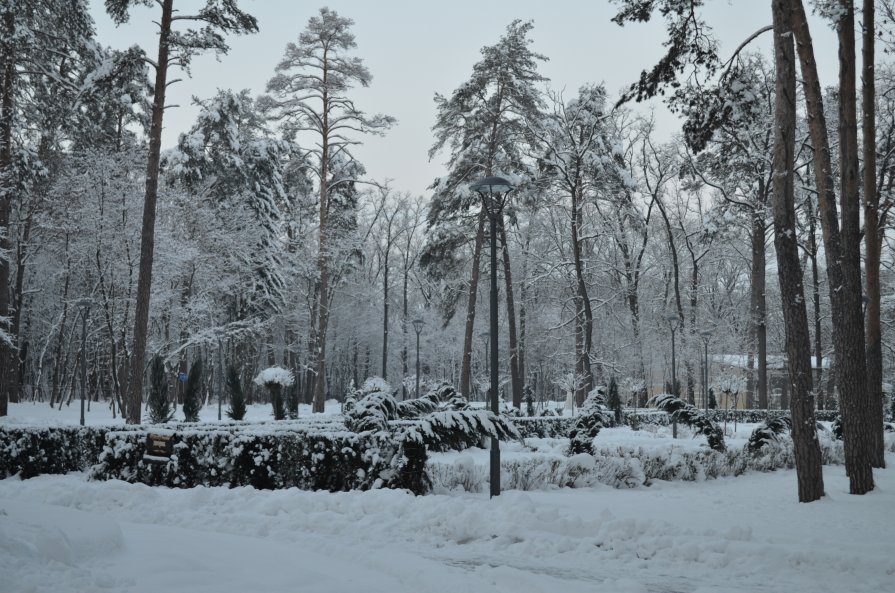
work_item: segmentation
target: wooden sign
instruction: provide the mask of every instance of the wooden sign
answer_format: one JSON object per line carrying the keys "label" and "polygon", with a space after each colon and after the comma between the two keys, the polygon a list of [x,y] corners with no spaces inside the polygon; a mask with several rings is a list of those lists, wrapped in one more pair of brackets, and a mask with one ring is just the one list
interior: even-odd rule
{"label": "wooden sign", "polygon": [[169,461],[173,454],[173,449],[174,443],[173,434],[160,434],[150,433],[147,436],[146,449],[144,456],[144,460],[152,462],[165,462]]}

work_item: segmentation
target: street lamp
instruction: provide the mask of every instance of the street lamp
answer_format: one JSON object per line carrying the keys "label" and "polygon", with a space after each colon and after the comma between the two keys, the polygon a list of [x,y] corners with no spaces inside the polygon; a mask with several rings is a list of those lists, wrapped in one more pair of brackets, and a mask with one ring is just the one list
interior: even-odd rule
{"label": "street lamp", "polygon": [[[490,176],[472,184],[469,189],[478,193],[482,199],[490,224],[490,258],[491,262],[490,303],[490,390],[492,413],[499,415],[498,382],[498,345],[497,336],[498,328],[497,279],[497,222],[509,192],[515,188],[509,181],[501,177]],[[500,495],[500,461],[499,442],[496,437],[492,437],[490,459],[490,496],[494,497]]]}
{"label": "street lamp", "polygon": [[421,319],[414,319],[412,322],[416,335],[416,397],[420,398],[420,358],[419,353],[420,335],[425,322]]}
{"label": "street lamp", "polygon": [[92,299],[84,297],[75,302],[80,311],[82,319],[82,336],[81,359],[81,376],[80,423],[81,427],[85,425],[85,406],[86,384],[86,336],[87,320],[92,303]]}
{"label": "street lamp", "polygon": [[[680,318],[676,313],[666,315],[666,318],[669,323],[671,332],[672,356],[671,364],[672,368],[672,380],[671,387],[672,395],[679,397],[678,392],[677,394],[676,365],[675,334],[680,324]],[[677,419],[673,414],[672,419],[673,438],[677,438]]]}
{"label": "street lamp", "polygon": [[709,375],[708,352],[708,344],[711,337],[711,331],[707,330],[704,330],[699,333],[704,342],[704,376],[703,387],[704,409],[707,413],[708,407],[708,391]]}

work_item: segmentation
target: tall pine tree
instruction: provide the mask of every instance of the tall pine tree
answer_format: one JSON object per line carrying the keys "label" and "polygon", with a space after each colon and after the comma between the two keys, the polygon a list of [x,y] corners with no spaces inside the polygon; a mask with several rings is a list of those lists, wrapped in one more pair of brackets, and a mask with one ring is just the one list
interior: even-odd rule
{"label": "tall pine tree", "polygon": [[[430,159],[446,149],[449,153],[448,174],[436,181],[428,221],[432,234],[423,262],[436,267],[445,262],[434,254],[452,252],[459,237],[474,237],[460,380],[461,393],[466,397],[470,395],[471,363],[476,301],[486,214],[478,196],[468,191],[469,184],[489,175],[520,175],[526,171],[525,154],[534,139],[529,129],[539,120],[543,99],[536,85],[547,80],[537,72],[538,63],[548,58],[530,49],[532,23],[514,20],[496,45],[482,47],[482,60],[474,65],[472,76],[448,97],[436,94],[437,119],[434,127],[435,141],[429,152]],[[505,251],[504,257],[513,396],[513,403],[517,408],[521,405],[522,387],[518,364],[518,354],[509,257]],[[504,230],[504,222],[500,219],[499,227]]]}
{"label": "tall pine tree", "polygon": [[310,355],[316,372],[313,405],[313,412],[323,412],[326,389],[326,341],[330,315],[331,276],[334,243],[330,235],[333,188],[329,168],[334,158],[350,154],[350,146],[358,144],[357,135],[372,134],[381,135],[396,122],[393,117],[382,115],[367,115],[356,107],[348,92],[355,85],[368,86],[373,78],[361,59],[350,55],[356,44],[351,28],[352,20],[324,7],[320,9],[319,15],[309,19],[306,29],[299,35],[297,43],[288,43],[283,60],[276,67],[277,73],[268,83],[265,104],[272,117],[282,121],[284,130],[289,134],[310,133],[316,138],[310,150],[316,160],[313,166],[318,179],[319,209],[317,268],[314,315],[316,321]]}

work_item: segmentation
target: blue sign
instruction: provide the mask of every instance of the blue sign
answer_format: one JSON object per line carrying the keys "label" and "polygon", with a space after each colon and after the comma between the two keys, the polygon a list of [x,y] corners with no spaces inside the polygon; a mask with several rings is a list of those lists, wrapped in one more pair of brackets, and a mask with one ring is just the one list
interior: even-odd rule
{"label": "blue sign", "polygon": [[178,380],[182,382],[188,381],[187,380],[189,375],[185,372],[180,372],[178,375]]}

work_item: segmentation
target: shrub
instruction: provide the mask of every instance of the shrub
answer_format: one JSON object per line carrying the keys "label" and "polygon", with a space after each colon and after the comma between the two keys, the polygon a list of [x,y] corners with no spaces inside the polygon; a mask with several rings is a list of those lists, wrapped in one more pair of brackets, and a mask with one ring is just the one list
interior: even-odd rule
{"label": "shrub", "polygon": [[726,451],[726,447],[722,430],[706,417],[702,411],[687,403],[671,394],[666,393],[655,396],[652,400],[659,409],[665,412],[675,419],[696,429],[698,433],[706,436],[710,448],[720,452]]}
{"label": "shrub", "polygon": [[608,387],[608,406],[614,413],[616,425],[622,425],[622,409],[621,398],[620,400],[618,385],[614,376],[610,380]]}
{"label": "shrub", "polygon": [[203,369],[201,359],[197,359],[190,368],[184,391],[182,408],[185,422],[198,422],[199,418],[199,412],[202,406],[202,397],[201,393],[202,373]]}
{"label": "shrub", "polygon": [[792,423],[790,417],[784,417],[780,418],[773,418],[755,428],[752,433],[747,444],[747,449],[753,453],[757,453],[765,446],[772,443],[778,443],[782,437],[790,432],[792,427]]}
{"label": "shrub", "polygon": [[148,396],[147,405],[149,420],[150,423],[164,423],[173,419],[174,415],[174,411],[168,398],[168,385],[166,369],[163,360],[160,355],[155,355],[152,360],[150,370],[150,391]]}
{"label": "shrub", "polygon": [[233,365],[229,365],[227,371],[227,381],[226,381],[230,405],[226,415],[233,420],[242,421],[246,413],[246,403],[239,374],[237,370]]}
{"label": "shrub", "polygon": [[602,428],[612,426],[613,420],[610,411],[606,408],[603,393],[598,389],[594,389],[588,395],[580,409],[579,414],[572,429],[569,434],[570,443],[569,454],[593,453],[592,443]]}
{"label": "shrub", "polygon": [[291,387],[294,383],[294,376],[290,370],[284,369],[278,366],[274,366],[263,370],[254,378],[253,382],[257,385],[266,387],[269,391],[272,408],[272,413],[275,420],[283,420],[286,416],[286,405],[283,395],[283,390]]}

